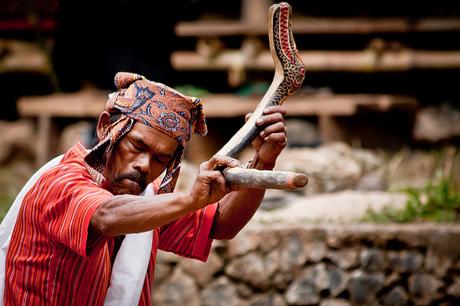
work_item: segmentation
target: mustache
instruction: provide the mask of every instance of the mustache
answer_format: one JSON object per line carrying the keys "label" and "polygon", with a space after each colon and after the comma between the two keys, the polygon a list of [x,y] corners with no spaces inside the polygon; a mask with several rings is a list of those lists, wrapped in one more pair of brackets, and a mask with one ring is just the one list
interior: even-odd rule
{"label": "mustache", "polygon": [[146,188],[147,184],[147,178],[143,175],[140,173],[136,171],[132,171],[134,172],[130,172],[122,174],[121,174],[115,177],[114,181],[116,182],[114,183],[118,183],[124,179],[128,179],[133,181],[137,183],[141,188],[143,190]]}

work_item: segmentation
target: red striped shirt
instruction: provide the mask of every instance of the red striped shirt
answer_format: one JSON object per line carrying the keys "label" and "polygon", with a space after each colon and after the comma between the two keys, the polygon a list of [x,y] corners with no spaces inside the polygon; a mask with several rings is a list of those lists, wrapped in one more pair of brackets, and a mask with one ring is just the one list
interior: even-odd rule
{"label": "red striped shirt", "polygon": [[[12,236],[6,259],[6,273],[4,301],[5,305],[103,305],[110,279],[115,243],[115,238],[103,235],[93,238],[88,235],[91,217],[99,205],[110,199],[113,195],[94,182],[83,161],[87,151],[78,143],[66,153],[60,164],[46,172],[31,189],[24,198]],[[187,215],[161,228],[154,230],[151,258],[140,300],[138,305],[151,305],[151,289],[154,273],[156,252],[158,248],[184,256],[201,260],[207,259],[212,241],[209,236],[217,205],[210,205],[203,209]],[[157,180],[154,185],[158,186]]]}

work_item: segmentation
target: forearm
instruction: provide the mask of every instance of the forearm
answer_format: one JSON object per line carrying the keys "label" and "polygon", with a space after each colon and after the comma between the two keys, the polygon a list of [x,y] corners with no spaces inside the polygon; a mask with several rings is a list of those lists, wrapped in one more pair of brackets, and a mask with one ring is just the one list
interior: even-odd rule
{"label": "forearm", "polygon": [[219,202],[218,208],[212,230],[212,238],[219,239],[232,239],[249,221],[258,209],[266,191],[258,189],[245,189],[230,193]]}
{"label": "forearm", "polygon": [[113,236],[134,233],[145,232],[162,226],[194,210],[195,210],[188,197],[181,193],[175,193],[171,194],[167,194],[151,196],[145,196],[121,195],[115,196],[100,206],[93,215],[91,221],[91,226],[94,231],[100,233]]}

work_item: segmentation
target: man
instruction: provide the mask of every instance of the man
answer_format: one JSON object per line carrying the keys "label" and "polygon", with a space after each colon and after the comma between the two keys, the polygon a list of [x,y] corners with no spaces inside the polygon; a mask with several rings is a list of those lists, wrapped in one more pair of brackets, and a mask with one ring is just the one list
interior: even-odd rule
{"label": "man", "polygon": [[[259,206],[264,194],[262,190],[231,190],[216,167],[236,167],[240,162],[229,157],[215,156],[202,164],[192,188],[188,193],[173,193],[185,147],[192,131],[203,136],[207,131],[200,99],[185,96],[162,84],[152,82],[137,74],[119,73],[114,77],[118,91],[110,96],[104,112],[100,115],[97,128],[98,144],[89,152],[78,143],[66,153],[59,164],[46,171],[29,190],[22,201],[6,258],[4,305],[102,305],[114,280],[112,270],[121,252],[121,244],[126,234],[147,232],[152,234],[150,260],[146,275],[142,277],[139,305],[151,305],[150,295],[157,249],[174,252],[180,255],[205,261],[209,252],[212,239],[231,239],[247,223]],[[258,169],[272,169],[286,142],[283,107],[268,108],[257,124],[264,127],[259,138],[253,142],[256,153],[251,166]],[[155,195],[139,196],[145,188],[150,189],[152,181]],[[158,178],[164,172],[161,183]]]}

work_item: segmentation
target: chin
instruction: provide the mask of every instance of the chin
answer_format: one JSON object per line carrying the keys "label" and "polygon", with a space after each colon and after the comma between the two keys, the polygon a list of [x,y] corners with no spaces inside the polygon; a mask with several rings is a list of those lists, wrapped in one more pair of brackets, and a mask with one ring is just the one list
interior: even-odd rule
{"label": "chin", "polygon": [[140,190],[140,188],[131,186],[123,186],[117,185],[119,186],[114,186],[111,191],[113,195],[124,195],[128,194],[133,195],[139,195],[141,194],[143,190]]}

